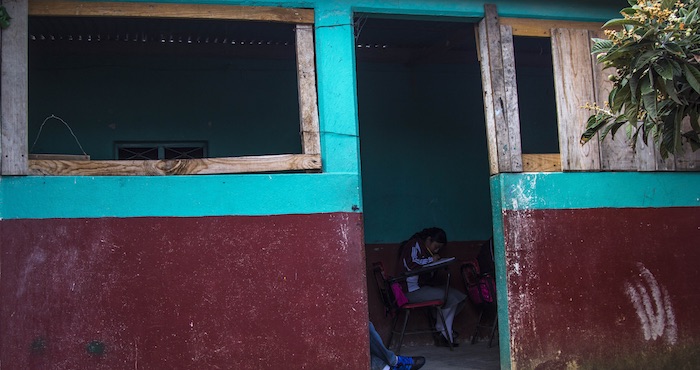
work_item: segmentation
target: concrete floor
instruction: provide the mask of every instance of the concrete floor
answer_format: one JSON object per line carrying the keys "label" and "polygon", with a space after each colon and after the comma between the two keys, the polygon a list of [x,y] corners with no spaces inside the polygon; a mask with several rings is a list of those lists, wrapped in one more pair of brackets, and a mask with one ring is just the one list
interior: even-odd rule
{"label": "concrete floor", "polygon": [[401,355],[408,356],[424,356],[426,359],[426,365],[420,370],[450,370],[454,369],[467,370],[496,370],[500,369],[499,349],[497,342],[490,348],[488,348],[488,340],[482,340],[472,345],[468,343],[461,343],[460,346],[451,351],[447,348],[430,345],[404,345],[401,349]]}

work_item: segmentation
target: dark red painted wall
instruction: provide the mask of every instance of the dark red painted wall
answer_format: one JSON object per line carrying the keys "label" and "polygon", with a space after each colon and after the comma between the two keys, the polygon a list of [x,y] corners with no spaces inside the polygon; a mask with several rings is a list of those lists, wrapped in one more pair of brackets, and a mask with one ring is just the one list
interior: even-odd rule
{"label": "dark red painted wall", "polygon": [[654,353],[651,358],[674,356],[683,364],[700,364],[699,351],[687,351],[700,340],[700,321],[696,318],[700,303],[700,208],[602,209],[564,210],[504,211],[508,296],[512,360],[515,368],[528,369],[548,363],[605,364],[603,368],[631,368],[648,368],[649,353]]}
{"label": "dark red painted wall", "polygon": [[363,369],[368,367],[367,312],[364,253],[360,214],[330,214],[245,217],[9,220],[1,221],[2,274],[1,359],[3,369],[320,369],[324,368]]}

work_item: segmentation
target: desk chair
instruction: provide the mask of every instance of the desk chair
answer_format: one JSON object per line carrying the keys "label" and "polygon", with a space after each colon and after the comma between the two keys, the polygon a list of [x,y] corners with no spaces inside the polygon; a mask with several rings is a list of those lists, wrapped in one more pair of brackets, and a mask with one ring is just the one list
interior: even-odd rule
{"label": "desk chair", "polygon": [[[441,336],[441,332],[434,327],[434,317],[431,312],[436,311],[439,318],[442,322],[444,327],[446,327],[445,321],[440,309],[446,302],[449,280],[445,286],[445,295],[443,299],[411,303],[397,304],[397,300],[392,290],[392,284],[396,283],[401,284],[408,276],[403,275],[395,278],[392,278],[385,274],[382,262],[377,262],[373,264],[373,272],[381,300],[385,308],[385,314],[393,317],[389,339],[387,343],[387,348],[391,348],[393,338],[395,334],[399,334],[398,346],[394,352],[399,356],[404,336],[404,335],[411,334],[433,333]],[[411,312],[415,310],[419,310],[425,313],[428,323],[428,327],[407,331],[406,328]],[[401,316],[403,317],[401,329],[397,331],[397,325]],[[449,343],[450,350],[453,350],[452,343]]]}

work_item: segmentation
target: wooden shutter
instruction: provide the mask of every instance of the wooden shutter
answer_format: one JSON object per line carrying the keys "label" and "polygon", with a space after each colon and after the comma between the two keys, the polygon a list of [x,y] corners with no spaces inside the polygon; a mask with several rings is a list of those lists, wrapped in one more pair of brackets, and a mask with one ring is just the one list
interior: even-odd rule
{"label": "wooden shutter", "polygon": [[28,0],[3,0],[2,3],[12,18],[8,28],[0,31],[0,52],[2,76],[0,82],[1,111],[0,129],[2,138],[0,142],[0,175],[26,175],[28,171],[28,135],[27,131],[28,123],[28,25]]}
{"label": "wooden shutter", "polygon": [[551,33],[552,52],[559,137],[559,144],[561,155],[562,167],[563,171],[590,171],[601,170],[598,140],[595,136],[585,145],[580,145],[580,137],[585,127],[586,121],[590,113],[582,107],[587,103],[593,103],[596,99],[594,84],[594,76],[591,64],[590,36],[588,30],[566,29],[553,29]]}
{"label": "wooden shutter", "polygon": [[[551,35],[560,147],[562,158],[562,170],[569,171],[700,171],[700,151],[692,152],[688,144],[684,144],[684,152],[665,159],[661,158],[659,152],[650,139],[648,147],[639,139],[635,151],[626,135],[624,126],[619,130],[613,139],[610,135],[600,142],[597,136],[585,145],[580,144],[580,137],[584,130],[587,118],[593,113],[583,108],[586,104],[595,102],[603,108],[613,84],[607,77],[616,71],[611,69],[604,70],[591,53],[592,38],[603,37],[600,31],[581,29],[551,29]],[[689,126],[687,118],[684,125]]]}
{"label": "wooden shutter", "polygon": [[486,4],[485,9],[485,16],[478,26],[478,40],[484,99],[484,106],[487,129],[487,134],[490,168],[491,175],[502,172],[522,172],[522,156],[515,70],[512,31],[511,26],[500,26],[495,5]]}

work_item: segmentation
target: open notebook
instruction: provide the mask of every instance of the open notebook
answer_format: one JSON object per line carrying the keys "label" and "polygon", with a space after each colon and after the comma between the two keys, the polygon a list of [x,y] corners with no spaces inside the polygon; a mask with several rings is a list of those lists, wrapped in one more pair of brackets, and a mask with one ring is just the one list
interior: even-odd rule
{"label": "open notebook", "polygon": [[455,259],[455,257],[450,257],[448,258],[442,258],[436,261],[435,261],[422,266],[424,267],[428,267],[435,266],[448,263],[454,261]]}

